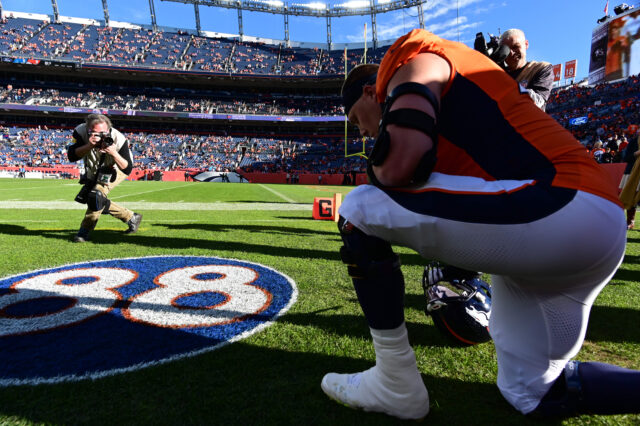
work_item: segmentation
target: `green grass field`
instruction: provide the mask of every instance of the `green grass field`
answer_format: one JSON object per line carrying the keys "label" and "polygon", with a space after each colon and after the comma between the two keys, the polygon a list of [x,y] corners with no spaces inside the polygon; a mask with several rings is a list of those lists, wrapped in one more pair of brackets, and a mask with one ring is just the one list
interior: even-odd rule
{"label": "green grass field", "polygon": [[[83,215],[83,207],[71,201],[80,188],[74,181],[0,179],[0,278],[44,268],[91,260],[158,255],[196,255],[240,259],[272,267],[295,280],[299,292],[297,302],[274,325],[244,340],[198,356],[97,380],[34,386],[0,387],[0,425],[63,424],[146,424],[150,425],[209,424],[397,424],[394,418],[351,410],[328,399],[320,389],[320,379],[328,371],[353,372],[371,367],[375,359],[366,324],[338,252],[341,242],[334,222],[311,220],[312,197],[350,191],[349,187],[168,182],[125,182],[113,191],[110,198],[145,215],[138,234],[122,235],[125,225],[111,217],[102,216],[89,244],[71,243]],[[485,425],[538,424],[518,414],[504,401],[495,385],[497,367],[491,342],[468,348],[451,347],[422,312],[425,305],[420,284],[424,260],[412,251],[398,247],[407,284],[406,319],[411,341],[431,399],[431,411],[425,422],[434,425]],[[604,361],[640,370],[640,233],[629,233],[626,260],[612,281],[599,296],[592,311],[587,340],[577,359]],[[640,415],[630,416],[585,416],[565,420],[557,424],[640,424]]]}

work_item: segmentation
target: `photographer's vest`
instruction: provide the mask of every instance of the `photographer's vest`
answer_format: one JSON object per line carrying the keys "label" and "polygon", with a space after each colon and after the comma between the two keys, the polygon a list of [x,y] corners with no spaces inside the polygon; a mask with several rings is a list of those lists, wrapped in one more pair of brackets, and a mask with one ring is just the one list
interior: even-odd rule
{"label": "photographer's vest", "polygon": [[[104,159],[101,166],[113,167],[115,165],[115,161],[111,155],[103,154],[96,150],[92,149],[87,155],[83,157],[85,171],[85,175],[90,179],[94,178],[99,167],[101,159],[104,155]],[[110,130],[110,134],[114,141],[117,151],[119,151],[127,140],[127,138],[120,132],[116,129],[112,128]],[[75,129],[75,133],[77,133],[85,144],[89,142],[89,138],[87,125],[85,123],[78,125]]]}
{"label": "photographer's vest", "polygon": [[401,37],[389,48],[384,56],[377,74],[376,93],[378,102],[383,103],[387,95],[388,84],[397,70],[421,53],[433,53],[445,59],[451,68],[451,74],[442,91],[437,125],[439,134],[435,172],[452,175],[477,177],[487,180],[533,180],[534,185],[539,185],[585,191],[619,204],[617,189],[608,172],[591,158],[581,144],[565,129],[533,103],[527,91],[489,58],[463,44],[443,39],[425,30],[416,29]]}

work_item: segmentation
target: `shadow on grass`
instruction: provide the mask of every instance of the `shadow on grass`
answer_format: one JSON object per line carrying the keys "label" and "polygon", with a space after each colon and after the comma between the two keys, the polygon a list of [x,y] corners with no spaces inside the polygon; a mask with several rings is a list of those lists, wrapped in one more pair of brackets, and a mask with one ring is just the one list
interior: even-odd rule
{"label": "shadow on grass", "polygon": [[[138,245],[150,248],[175,249],[199,249],[215,251],[234,251],[252,253],[258,253],[278,257],[307,258],[312,259],[341,260],[338,251],[314,249],[304,249],[297,247],[280,247],[269,245],[240,242],[173,237],[153,236],[148,236],[141,233],[125,235],[121,232],[109,230],[97,230],[92,233],[90,242],[91,246],[119,244],[125,243]],[[27,236],[37,236],[56,239],[71,242],[74,234],[67,231],[53,231],[31,230],[21,226],[2,224],[0,228],[0,233],[8,235]]]}
{"label": "shadow on grass", "polygon": [[[369,424],[393,425],[399,421],[377,413],[365,413],[347,408],[331,400],[321,391],[320,380],[329,371],[354,372],[369,368],[372,361],[350,358],[259,347],[243,343],[236,343],[213,352],[167,364],[96,380],[52,385],[9,387],[0,389],[1,413],[5,416],[36,423],[110,425],[114,424],[149,425],[264,424],[282,425],[295,424],[324,425]],[[430,393],[431,410],[426,420],[432,425],[452,424],[469,425],[540,424],[519,414],[505,402],[493,384],[458,380],[422,374]]]}
{"label": "shadow on grass", "polygon": [[640,282],[640,270],[633,270],[627,269],[624,266],[617,270],[609,285],[620,285],[614,282],[617,281]]}
{"label": "shadow on grass", "polygon": [[640,255],[631,255],[628,253],[626,254],[625,255],[623,261],[628,264],[640,264]]}
{"label": "shadow on grass", "polygon": [[640,324],[640,311],[636,309],[620,308],[616,307],[594,306],[591,311],[587,335],[587,339],[593,341],[602,341],[624,343],[640,343],[640,327],[637,326]]}
{"label": "shadow on grass", "polygon": [[[282,347],[291,342],[290,350],[237,342],[201,355],[143,369],[93,380],[34,386],[14,386],[0,389],[0,415],[16,423],[23,421],[48,424],[127,425],[274,424],[344,425],[349,424],[398,424],[396,420],[380,414],[364,413],[348,409],[332,401],[323,394],[319,385],[323,375],[330,371],[343,372],[361,371],[372,366],[372,360],[318,353],[323,349],[311,346],[303,351],[294,349],[303,346],[296,340],[295,326],[317,327],[334,334],[369,340],[368,331],[363,319],[349,315],[330,315],[337,305],[319,311],[288,314],[278,319],[280,330],[272,332],[270,338]],[[492,383],[441,377],[424,372],[423,378],[429,390],[432,408],[427,421],[435,425],[465,425],[542,424],[520,415],[503,400],[498,390]],[[409,322],[408,327],[414,344],[430,345],[443,339],[432,326]],[[133,339],[128,346],[120,342],[114,350],[124,357],[131,351],[141,350]],[[182,338],[181,330],[165,330],[160,344]],[[463,368],[483,368],[468,352]],[[100,350],[82,354],[96,357],[105,356]],[[78,333],[79,338],[90,339],[90,333]],[[314,340],[308,335],[299,335],[303,339]],[[352,342],[355,347],[363,345],[357,340]],[[349,350],[359,354],[359,347]],[[70,351],[73,345],[64,345]],[[544,424],[556,424],[547,420]]]}
{"label": "shadow on grass", "polygon": [[214,224],[192,223],[177,224],[169,223],[160,223],[154,223],[154,226],[161,226],[173,230],[188,230],[192,229],[210,232],[233,232],[244,231],[275,234],[296,235],[323,235],[339,237],[338,231],[333,232],[316,230],[311,229],[280,226],[275,226],[227,224]]}
{"label": "shadow on grass", "polygon": [[[369,339],[371,338],[368,325],[364,316],[360,316],[336,314],[331,314],[328,308],[328,315],[317,315],[321,312],[303,313],[290,313],[279,319],[280,322],[293,324],[294,325],[315,327],[336,335]],[[432,323],[427,324],[427,320],[425,316],[424,322],[407,322],[406,324],[409,336],[412,343],[431,347],[457,347],[435,328]]]}
{"label": "shadow on grass", "polygon": [[[294,247],[284,247],[246,242],[236,242],[223,240],[186,238],[152,235],[141,233],[126,235],[119,231],[107,230],[96,230],[91,235],[91,242],[84,244],[99,245],[107,245],[127,243],[152,248],[158,248],[171,250],[176,249],[200,249],[214,251],[230,251],[262,254],[277,257],[282,257],[306,259],[320,259],[341,261],[338,249],[330,250],[313,249]],[[20,236],[34,236],[57,239],[62,241],[71,242],[75,232],[63,231],[31,230],[22,226],[7,224],[0,224],[0,234]],[[419,255],[401,254],[403,264],[410,265],[423,265],[425,261]],[[336,236],[327,240],[337,242],[340,236]],[[332,232],[316,232],[328,235],[334,235]],[[231,227],[223,226],[223,229],[231,229]],[[302,230],[312,233],[316,231]]]}
{"label": "shadow on grass", "polygon": [[[640,314],[640,310],[599,306],[594,306],[591,310],[587,339],[596,341],[640,343]],[[335,308],[327,308],[328,316],[318,315],[324,312],[317,312],[305,314],[288,314],[279,320],[299,325],[309,325],[321,328],[334,334],[364,338],[370,337],[367,323],[363,316],[330,315],[330,312]],[[437,330],[431,319],[427,319],[426,314],[424,321],[414,322],[408,322],[407,327],[412,343],[435,347],[454,347],[449,339]],[[426,303],[423,296],[414,294],[406,294],[405,299],[405,309],[411,308],[421,311],[425,311]],[[350,303],[358,304],[357,299],[349,300]]]}
{"label": "shadow on grass", "polygon": [[[323,394],[319,385],[323,375],[330,371],[345,372],[361,371],[370,367],[373,360],[316,353],[322,348],[294,349],[304,347],[295,338],[308,339],[312,346],[315,342],[312,336],[294,334],[301,328],[289,326],[318,327],[335,334],[354,337],[353,346],[363,345],[357,338],[368,337],[366,324],[350,315],[329,315],[337,307],[333,306],[316,312],[284,315],[278,321],[280,329],[267,336],[286,348],[290,342],[290,350],[237,342],[200,355],[146,368],[92,380],[32,386],[15,386],[0,388],[0,423],[20,423],[110,425],[115,424],[138,425],[274,424],[321,424],[331,425],[356,424],[398,424],[396,420],[380,414],[364,413],[348,409],[332,401]],[[128,359],[133,354],[146,357],[153,353],[153,346],[162,346],[182,340],[193,345],[193,340],[208,342],[209,338],[175,329],[145,328],[118,318],[112,319],[105,315],[76,325],[77,333],[37,333],[32,336],[22,336],[22,351],[32,338],[34,358],[44,339],[61,346],[55,352],[45,355],[78,363],[80,358],[89,359],[90,371],[107,367],[104,360]],[[432,406],[429,421],[433,424],[505,424],[527,422],[504,401],[492,383],[444,378],[426,374],[422,376],[429,389]],[[103,329],[106,320],[130,329],[110,328],[117,336],[107,348],[96,345],[96,331]],[[26,368],[43,369],[39,363],[30,363],[14,355],[13,363]],[[419,332],[414,328],[429,329],[423,325],[409,324],[410,333]],[[142,343],[153,335],[151,350]],[[9,345],[14,337],[8,336],[0,343]],[[84,346],[75,347],[74,339],[84,342]],[[360,354],[357,346],[352,352]],[[460,395],[474,395],[470,399]]]}

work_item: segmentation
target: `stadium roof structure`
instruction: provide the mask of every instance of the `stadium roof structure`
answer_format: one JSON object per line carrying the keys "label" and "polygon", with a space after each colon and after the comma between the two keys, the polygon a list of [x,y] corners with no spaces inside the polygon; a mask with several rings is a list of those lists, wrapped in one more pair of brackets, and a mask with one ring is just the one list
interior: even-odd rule
{"label": "stadium roof structure", "polygon": [[[284,15],[284,25],[285,41],[289,43],[289,15],[326,18],[327,38],[327,45],[331,50],[331,18],[371,15],[373,45],[375,49],[378,43],[377,36],[377,30],[376,15],[402,9],[417,7],[418,11],[419,27],[424,28],[423,4],[428,0],[376,0],[349,0],[344,3],[332,5],[318,1],[306,3],[291,3],[280,0],[160,0],[194,5],[194,9],[197,31],[201,32],[199,10],[199,5],[233,9],[237,9],[239,34],[243,35],[242,10]],[[152,22],[154,26],[153,0],[149,0],[152,16]]]}
{"label": "stadium roof structure", "polygon": [[[342,17],[371,15],[373,47],[378,46],[376,15],[393,11],[415,7],[418,9],[419,28],[424,28],[423,4],[428,0],[348,0],[343,3],[331,5],[318,1],[306,3],[291,3],[280,0],[160,0],[188,4],[193,4],[197,32],[201,33],[199,6],[205,6],[237,9],[238,15],[238,34],[243,37],[242,10],[283,15],[284,19],[284,27],[285,41],[289,45],[289,15],[326,18],[327,36],[327,45],[330,50],[332,45],[331,34],[331,19]],[[150,13],[152,26],[157,28],[154,0],[149,0]],[[108,0],[102,0],[105,23],[109,26],[109,19]],[[51,0],[54,20],[59,22],[59,16],[57,0]],[[0,15],[2,12],[2,4],[0,0]]]}
{"label": "stadium roof structure", "polygon": [[[376,15],[389,12],[416,7],[418,12],[419,28],[424,29],[424,19],[423,4],[427,4],[427,0],[348,0],[343,3],[330,5],[319,0],[306,3],[291,3],[280,0],[160,0],[186,4],[193,4],[197,32],[201,33],[199,6],[219,7],[238,10],[238,35],[243,36],[242,10],[283,15],[284,19],[284,27],[285,41],[289,46],[289,16],[306,16],[326,19],[328,50],[332,48],[331,20],[335,18],[370,15],[371,17],[373,47],[378,48]],[[154,0],[149,0],[151,22],[154,29],[157,27]],[[59,14],[57,0],[51,0],[54,20],[59,23]],[[102,0],[105,23],[109,25],[109,20],[108,0]],[[0,0],[0,17],[3,9],[1,0]]]}

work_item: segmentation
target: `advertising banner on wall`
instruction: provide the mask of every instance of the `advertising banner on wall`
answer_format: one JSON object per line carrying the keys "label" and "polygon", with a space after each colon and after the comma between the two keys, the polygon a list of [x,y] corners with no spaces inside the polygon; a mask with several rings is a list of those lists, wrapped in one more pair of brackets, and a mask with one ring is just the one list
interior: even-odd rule
{"label": "advertising banner on wall", "polygon": [[588,80],[589,84],[594,84],[604,80],[606,59],[608,36],[608,23],[606,23],[593,30],[592,37],[590,54],[589,75]]}

